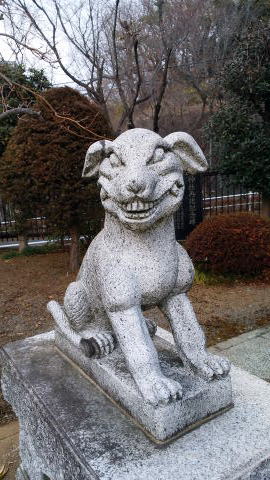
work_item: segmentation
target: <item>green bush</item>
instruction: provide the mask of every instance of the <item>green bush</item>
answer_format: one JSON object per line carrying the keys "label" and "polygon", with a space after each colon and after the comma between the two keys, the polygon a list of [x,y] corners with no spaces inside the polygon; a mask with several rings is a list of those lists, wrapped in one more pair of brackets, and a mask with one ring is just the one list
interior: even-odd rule
{"label": "green bush", "polygon": [[210,218],[206,218],[201,224],[196,227],[186,240],[185,247],[196,265],[202,270],[220,274],[253,275],[257,275],[270,268],[270,222],[266,219],[254,214],[248,213],[236,213],[230,214],[218,215]]}
{"label": "green bush", "polygon": [[1,258],[4,260],[12,259],[13,258],[23,256],[30,256],[40,254],[45,254],[50,253],[57,252],[61,250],[61,246],[59,244],[55,243],[49,243],[42,246],[27,246],[21,253],[16,250],[11,249],[1,254]]}

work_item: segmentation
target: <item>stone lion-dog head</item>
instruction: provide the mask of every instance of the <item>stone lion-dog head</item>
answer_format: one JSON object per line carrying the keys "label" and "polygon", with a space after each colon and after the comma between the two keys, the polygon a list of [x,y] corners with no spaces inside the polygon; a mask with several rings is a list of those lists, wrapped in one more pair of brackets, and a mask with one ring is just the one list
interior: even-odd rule
{"label": "stone lion-dog head", "polygon": [[145,230],[162,218],[176,212],[182,200],[184,192],[183,172],[195,173],[204,171],[207,167],[207,162],[202,151],[194,139],[189,134],[182,132],[175,132],[163,138],[149,130],[136,128],[125,132],[113,141],[104,140],[96,142],[90,146],[87,152],[83,172],[83,177],[99,177],[98,182],[101,187],[101,199],[104,209],[119,219],[122,224],[132,229]]}

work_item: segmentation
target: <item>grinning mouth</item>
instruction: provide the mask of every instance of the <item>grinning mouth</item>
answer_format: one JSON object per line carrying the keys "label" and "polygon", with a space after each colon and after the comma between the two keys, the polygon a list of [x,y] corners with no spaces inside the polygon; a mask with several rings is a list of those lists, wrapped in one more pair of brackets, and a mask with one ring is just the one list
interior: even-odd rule
{"label": "grinning mouth", "polygon": [[125,204],[120,204],[121,208],[124,212],[126,217],[136,219],[140,219],[145,218],[149,216],[153,213],[157,206],[164,198],[170,194],[175,195],[173,196],[178,196],[179,192],[179,187],[176,183],[159,198],[151,202],[144,202],[140,200],[135,200],[132,202]]}
{"label": "grinning mouth", "polygon": [[122,204],[121,207],[125,214],[128,218],[145,218],[151,214],[155,209],[156,206],[158,202],[157,201],[151,202],[143,202],[139,200],[136,200],[132,202],[127,204]]}

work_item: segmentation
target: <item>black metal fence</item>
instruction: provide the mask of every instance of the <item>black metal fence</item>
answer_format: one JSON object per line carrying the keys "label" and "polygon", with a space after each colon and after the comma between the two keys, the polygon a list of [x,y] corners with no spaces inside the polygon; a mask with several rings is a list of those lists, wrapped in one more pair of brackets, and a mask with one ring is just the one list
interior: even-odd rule
{"label": "black metal fence", "polygon": [[[15,219],[16,217],[16,213],[13,208],[10,204],[3,202],[0,198],[0,244],[11,243],[18,241],[19,234],[17,226]],[[36,211],[32,218],[27,219],[27,228],[28,236],[29,240],[43,240],[47,238],[50,234],[47,227],[45,217],[41,216]]]}
{"label": "black metal fence", "polygon": [[[188,175],[185,176],[185,192],[182,204],[175,216],[176,237],[179,240],[185,239],[186,237],[204,217],[218,214],[245,211],[261,213],[261,195],[255,192],[249,192],[240,185],[235,185],[232,175],[224,174],[217,172],[207,172],[196,176]],[[11,205],[3,203],[0,198],[0,246],[9,243],[18,242],[18,231],[15,220],[15,212]],[[28,220],[28,236],[29,240],[45,240],[51,235],[46,224],[46,219],[37,213],[32,215]]]}
{"label": "black metal fence", "polygon": [[248,191],[240,185],[236,185],[232,175],[211,171],[203,174],[194,176],[188,175],[185,176],[185,192],[182,204],[175,216],[176,239],[181,240],[185,239],[190,232],[202,221],[204,217],[220,214],[238,212],[252,212],[260,214],[262,209],[262,199],[259,193]]}
{"label": "black metal fence", "polygon": [[202,179],[201,175],[185,175],[184,179],[185,187],[185,191],[182,203],[179,209],[175,215],[175,226],[176,236],[177,240],[181,240],[185,239],[188,234],[202,221],[203,217],[203,208],[202,185]]}
{"label": "black metal fence", "polygon": [[259,193],[248,191],[240,185],[236,185],[233,181],[233,175],[226,174],[222,174],[218,172],[205,172],[202,177],[202,190],[203,212],[203,216],[209,216],[224,213],[247,211],[261,213],[262,203],[261,195]]}

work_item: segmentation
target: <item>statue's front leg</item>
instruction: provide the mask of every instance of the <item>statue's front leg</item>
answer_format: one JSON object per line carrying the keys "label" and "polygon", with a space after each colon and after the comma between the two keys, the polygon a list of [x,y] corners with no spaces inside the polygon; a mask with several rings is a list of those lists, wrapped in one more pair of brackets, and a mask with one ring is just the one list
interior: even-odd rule
{"label": "statue's front leg", "polygon": [[161,371],[158,358],[157,352],[149,333],[146,323],[139,306],[134,306],[125,310],[111,311],[107,312],[112,324],[113,328],[126,361],[129,370],[143,398],[153,405],[166,404],[181,397],[182,395],[182,389],[179,383],[164,376]]}
{"label": "statue's front leg", "polygon": [[186,294],[182,293],[166,299],[160,307],[163,312],[168,319],[170,323],[177,349],[183,362],[191,368],[194,372],[207,379],[217,378],[228,374],[230,369],[230,363],[225,359],[207,352],[205,346],[205,339],[203,331],[198,323],[192,306]]}

